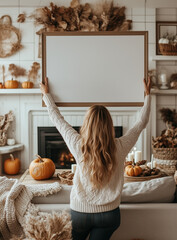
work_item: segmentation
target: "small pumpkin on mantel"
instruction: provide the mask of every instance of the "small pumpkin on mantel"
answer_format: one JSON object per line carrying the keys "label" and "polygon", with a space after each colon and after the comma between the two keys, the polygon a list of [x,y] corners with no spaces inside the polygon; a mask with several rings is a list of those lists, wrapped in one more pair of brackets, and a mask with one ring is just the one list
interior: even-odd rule
{"label": "small pumpkin on mantel", "polygon": [[5,88],[9,89],[13,89],[18,88],[19,82],[17,80],[13,80],[13,78],[10,80],[5,81]]}
{"label": "small pumpkin on mantel", "polygon": [[18,158],[14,158],[13,154],[10,154],[10,158],[6,159],[4,162],[4,172],[7,174],[11,175],[15,175],[19,173],[21,165],[20,159]]}
{"label": "small pumpkin on mantel", "polygon": [[29,88],[33,88],[34,85],[33,82],[29,81],[25,81],[23,82],[22,83],[22,88],[26,89]]}
{"label": "small pumpkin on mantel", "polygon": [[129,165],[125,167],[125,173],[129,176],[139,176],[142,172],[142,168],[138,166]]}
{"label": "small pumpkin on mantel", "polygon": [[30,175],[36,180],[41,180],[48,179],[52,177],[55,171],[55,165],[53,161],[51,159],[47,158],[43,158],[38,155],[35,155],[38,157],[35,159],[30,163],[29,170]]}

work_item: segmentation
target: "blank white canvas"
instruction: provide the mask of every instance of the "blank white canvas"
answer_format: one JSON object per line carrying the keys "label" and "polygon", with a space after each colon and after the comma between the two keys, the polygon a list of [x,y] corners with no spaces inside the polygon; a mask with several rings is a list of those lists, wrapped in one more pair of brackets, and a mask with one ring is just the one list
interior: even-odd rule
{"label": "blank white canvas", "polygon": [[121,103],[144,102],[144,95],[143,80],[145,72],[144,65],[144,35],[99,35],[63,36],[57,35],[55,36],[46,36],[46,74],[49,79],[50,91],[56,102],[73,103]]}

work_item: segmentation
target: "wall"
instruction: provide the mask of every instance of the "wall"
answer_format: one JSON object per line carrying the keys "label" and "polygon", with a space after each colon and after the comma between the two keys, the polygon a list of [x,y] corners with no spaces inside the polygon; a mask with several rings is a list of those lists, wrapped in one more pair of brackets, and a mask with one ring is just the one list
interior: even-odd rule
{"label": "wall", "polygon": [[[36,156],[34,156],[37,152],[37,126],[50,126],[51,124],[47,114],[46,109],[41,107],[41,94],[31,94],[27,95],[23,94],[0,94],[0,115],[7,113],[10,109],[14,111],[16,119],[10,129],[8,137],[14,137],[19,142],[24,143],[25,148],[24,151],[18,154],[22,160],[22,167],[23,169],[27,168],[30,162]],[[19,13],[26,12],[28,16],[35,10],[33,9],[49,4],[50,0],[0,0],[0,16],[8,14],[12,17],[13,25],[21,29],[22,37],[22,43],[24,47],[16,54],[5,59],[0,59],[0,67],[4,64],[7,70],[8,64],[13,63],[29,69],[34,61],[41,63],[41,59],[38,56],[38,36],[34,33],[40,28],[34,25],[33,20],[28,18],[25,23],[17,23],[17,17]],[[155,31],[156,13],[157,15],[157,19],[166,20],[172,17],[177,18],[177,7],[172,9],[155,9],[154,5],[150,5],[150,1],[141,0],[117,1],[113,1],[127,7],[126,12],[127,19],[131,19],[132,21],[133,30],[145,30],[149,31],[149,69],[154,69],[156,66],[156,62],[152,60],[155,55]],[[110,110],[113,117],[114,125],[123,125],[124,129],[124,133],[129,129],[136,120],[138,118],[139,108],[133,109],[115,108]],[[144,158],[150,160],[150,152],[151,126],[152,120],[148,126],[147,130],[142,134],[137,143],[137,147],[144,152]],[[66,117],[67,120],[73,125],[78,125],[82,124],[83,117],[86,109],[71,109],[61,108],[62,112]],[[176,107],[176,96],[168,97],[164,100],[163,96],[157,98],[157,104],[159,108],[165,103],[167,105]],[[60,0],[52,2],[61,5],[65,4],[67,7],[70,2],[69,0]],[[157,132],[159,132],[163,127],[159,119]],[[177,63],[175,61],[168,66],[168,68],[175,67]],[[95,0],[89,1],[84,0],[80,3],[88,2],[95,3]],[[41,75],[34,86],[37,87],[41,77]],[[162,62],[157,63],[158,68],[162,66]],[[174,1],[169,1],[169,6],[174,3]],[[170,64],[167,62],[163,63],[166,66]],[[7,73],[6,80],[10,77]],[[18,79],[22,82],[25,78]]]}

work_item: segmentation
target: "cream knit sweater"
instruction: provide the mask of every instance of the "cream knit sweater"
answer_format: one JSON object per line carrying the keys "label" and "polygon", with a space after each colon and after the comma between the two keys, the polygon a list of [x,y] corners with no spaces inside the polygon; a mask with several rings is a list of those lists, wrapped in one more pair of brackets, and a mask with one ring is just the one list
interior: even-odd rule
{"label": "cream knit sweater", "polygon": [[139,120],[135,123],[134,127],[129,130],[125,135],[117,139],[116,140],[117,149],[116,158],[117,163],[115,169],[109,182],[105,186],[100,189],[94,189],[91,184],[89,178],[89,169],[83,168],[83,162],[81,162],[82,154],[80,144],[81,139],[80,134],[69,125],[64,119],[59,110],[55,104],[50,94],[46,94],[42,97],[48,109],[49,115],[53,123],[56,127],[62,136],[68,147],[70,151],[73,155],[77,163],[77,167],[74,179],[70,197],[70,208],[76,211],[91,213],[110,211],[118,207],[120,203],[121,199],[121,194],[123,186],[124,180],[124,162],[127,155],[132,148],[135,144],[141,132],[146,126],[148,122],[150,111],[150,96],[146,96],[144,106],[141,110]]}
{"label": "cream knit sweater", "polygon": [[13,234],[20,237],[23,233],[23,226],[25,223],[25,215],[27,211],[32,204],[31,203],[32,198],[36,196],[45,196],[59,192],[62,189],[58,182],[50,184],[42,184],[30,185],[26,186],[22,184],[16,179],[9,179],[5,177],[0,177],[0,239],[9,240]]}

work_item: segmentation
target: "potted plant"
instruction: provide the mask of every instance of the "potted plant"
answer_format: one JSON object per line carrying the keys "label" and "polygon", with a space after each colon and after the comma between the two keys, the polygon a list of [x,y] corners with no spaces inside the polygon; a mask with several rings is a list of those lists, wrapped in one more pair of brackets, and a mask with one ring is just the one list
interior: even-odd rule
{"label": "potted plant", "polygon": [[38,77],[38,73],[40,68],[40,64],[37,62],[33,62],[33,63],[30,70],[29,70],[27,74],[28,80],[23,82],[22,85],[23,88],[33,88],[34,84]]}

